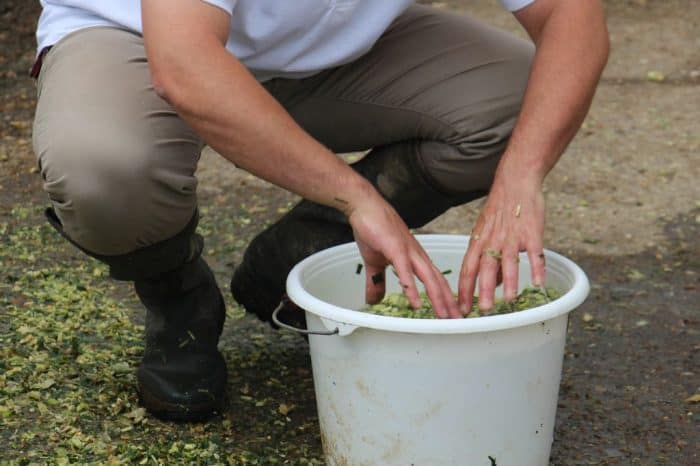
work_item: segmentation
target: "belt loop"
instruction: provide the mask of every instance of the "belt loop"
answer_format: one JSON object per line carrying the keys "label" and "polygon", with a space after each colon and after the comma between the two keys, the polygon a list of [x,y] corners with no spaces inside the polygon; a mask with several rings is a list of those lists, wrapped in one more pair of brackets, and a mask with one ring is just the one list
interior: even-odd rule
{"label": "belt loop", "polygon": [[38,55],[29,73],[29,76],[36,79],[39,75],[43,64],[43,60],[45,55],[51,48],[51,46],[47,46],[42,49]]}

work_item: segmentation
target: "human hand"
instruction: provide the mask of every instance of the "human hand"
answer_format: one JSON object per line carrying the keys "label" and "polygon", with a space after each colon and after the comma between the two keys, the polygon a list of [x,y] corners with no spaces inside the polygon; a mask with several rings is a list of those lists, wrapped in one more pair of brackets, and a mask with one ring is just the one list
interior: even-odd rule
{"label": "human hand", "polygon": [[479,285],[479,309],[486,312],[493,307],[495,290],[500,273],[504,288],[504,299],[509,302],[516,297],[518,288],[519,252],[527,251],[531,268],[532,282],[535,286],[543,286],[545,273],[542,240],[544,225],[544,199],[541,180],[522,177],[497,176],[473,230],[460,272],[458,300],[460,310],[464,315],[470,311],[477,276]]}
{"label": "human hand", "polygon": [[364,261],[366,274],[366,300],[370,305],[379,302],[385,294],[385,272],[387,265],[391,264],[394,268],[404,292],[414,308],[419,308],[421,303],[415,281],[416,276],[423,282],[436,315],[441,318],[453,318],[462,317],[448,283],[443,275],[432,262],[425,251],[408,229],[395,210],[378,195],[357,204],[347,215]]}

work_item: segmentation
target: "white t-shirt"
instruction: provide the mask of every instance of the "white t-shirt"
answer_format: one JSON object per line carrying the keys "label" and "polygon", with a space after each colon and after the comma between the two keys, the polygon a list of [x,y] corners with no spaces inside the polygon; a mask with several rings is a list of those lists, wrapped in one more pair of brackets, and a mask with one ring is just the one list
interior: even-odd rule
{"label": "white t-shirt", "polygon": [[[331,67],[347,63],[367,52],[393,21],[411,4],[413,0],[202,0],[222,9],[231,15],[231,29],[226,47],[234,55],[261,81],[277,77],[303,77]],[[102,26],[119,27],[142,33],[140,0],[41,0],[43,10],[39,20],[37,31],[38,50],[54,44],[67,34],[87,27]],[[512,11],[522,8],[536,0],[500,0],[505,7]]]}

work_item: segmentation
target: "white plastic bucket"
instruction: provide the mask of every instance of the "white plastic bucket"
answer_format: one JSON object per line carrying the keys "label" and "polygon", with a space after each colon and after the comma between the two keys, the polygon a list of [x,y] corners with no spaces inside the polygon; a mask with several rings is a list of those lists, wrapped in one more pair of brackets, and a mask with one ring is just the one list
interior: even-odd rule
{"label": "white plastic bucket", "polygon": [[[309,341],[321,433],[326,463],[331,466],[361,465],[432,466],[541,466],[549,463],[566,334],[568,314],[585,300],[590,287],[584,272],[569,259],[546,250],[547,286],[559,289],[564,295],[551,303],[523,312],[469,319],[430,320],[378,316],[352,310],[364,307],[364,273],[357,273],[357,264],[362,262],[356,243],[350,243],[318,252],[296,265],[287,279],[288,297],[306,311],[308,329],[316,331],[339,330],[331,336],[310,335]],[[450,269],[454,272],[446,276],[454,290],[469,237],[448,235],[418,235],[418,239],[440,270]],[[523,287],[530,283],[529,265],[525,254],[521,255],[519,283]],[[387,293],[401,291],[395,276],[387,273]]]}

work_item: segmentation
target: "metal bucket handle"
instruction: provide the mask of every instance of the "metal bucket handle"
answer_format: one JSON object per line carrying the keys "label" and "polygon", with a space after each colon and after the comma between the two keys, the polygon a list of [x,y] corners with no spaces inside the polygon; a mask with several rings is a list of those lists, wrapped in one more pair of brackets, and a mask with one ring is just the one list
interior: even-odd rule
{"label": "metal bucket handle", "polygon": [[327,336],[339,334],[340,330],[337,326],[334,330],[328,331],[316,331],[305,329],[298,328],[283,322],[278,319],[278,314],[282,309],[286,303],[283,300],[275,309],[272,314],[272,319],[275,324],[282,328],[306,335],[320,335]]}

